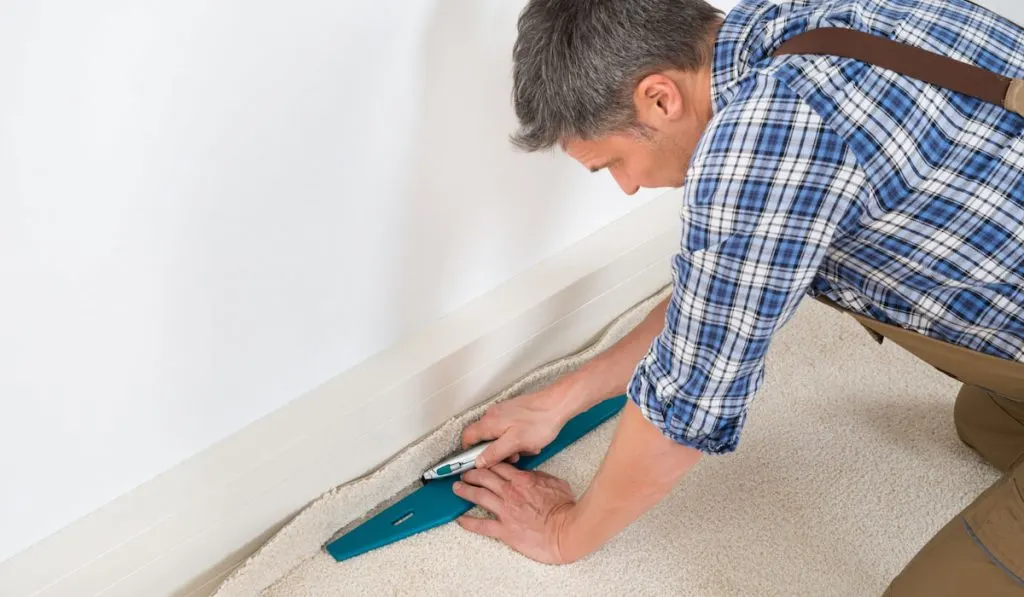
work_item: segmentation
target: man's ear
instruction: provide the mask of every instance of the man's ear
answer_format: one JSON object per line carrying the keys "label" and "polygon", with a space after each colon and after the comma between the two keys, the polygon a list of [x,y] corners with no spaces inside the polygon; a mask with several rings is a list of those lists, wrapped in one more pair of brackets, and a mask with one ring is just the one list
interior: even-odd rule
{"label": "man's ear", "polygon": [[634,100],[639,120],[656,128],[660,128],[660,124],[676,120],[683,116],[684,108],[682,93],[674,80],[662,73],[656,73],[647,76],[637,84],[634,94]]}

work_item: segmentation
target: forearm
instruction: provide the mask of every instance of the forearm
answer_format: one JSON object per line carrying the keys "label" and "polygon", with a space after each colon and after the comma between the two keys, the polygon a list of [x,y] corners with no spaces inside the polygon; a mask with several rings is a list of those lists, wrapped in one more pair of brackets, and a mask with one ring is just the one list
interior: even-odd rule
{"label": "forearm", "polygon": [[666,437],[652,424],[643,418],[639,408],[631,401],[626,404],[611,444],[599,470],[586,492],[568,514],[561,536],[561,552],[566,561],[574,561],[596,550],[661,500],[699,460],[701,452],[677,443]]}
{"label": "forearm", "polygon": [[552,387],[552,394],[561,401],[566,420],[600,402],[624,392],[637,365],[647,352],[652,342],[663,329],[668,299],[662,301],[632,330],[612,346],[572,373],[561,378]]}

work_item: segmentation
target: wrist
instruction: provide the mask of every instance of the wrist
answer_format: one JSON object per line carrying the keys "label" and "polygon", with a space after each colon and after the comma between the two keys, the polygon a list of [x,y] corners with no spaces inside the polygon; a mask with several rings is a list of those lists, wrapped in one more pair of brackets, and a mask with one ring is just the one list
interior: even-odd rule
{"label": "wrist", "polygon": [[557,531],[556,543],[560,561],[564,564],[568,564],[583,558],[596,550],[598,546],[591,546],[580,524],[580,508],[578,503],[567,503],[559,513],[561,520]]}
{"label": "wrist", "polygon": [[561,378],[548,389],[549,401],[549,407],[556,415],[559,421],[563,425],[576,415],[587,409],[596,402],[588,399],[588,391],[583,377],[576,371]]}

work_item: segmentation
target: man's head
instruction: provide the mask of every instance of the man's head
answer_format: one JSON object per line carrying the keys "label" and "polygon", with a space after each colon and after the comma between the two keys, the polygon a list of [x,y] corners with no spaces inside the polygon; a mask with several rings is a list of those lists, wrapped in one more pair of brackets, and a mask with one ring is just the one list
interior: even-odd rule
{"label": "man's head", "polygon": [[709,72],[713,37],[723,14],[703,0],[531,0],[518,19],[518,35],[513,52],[514,70],[513,103],[522,128],[511,138],[516,145],[531,152],[558,145],[586,167],[595,171],[606,167],[628,195],[643,187],[681,187],[692,152],[711,115]]}

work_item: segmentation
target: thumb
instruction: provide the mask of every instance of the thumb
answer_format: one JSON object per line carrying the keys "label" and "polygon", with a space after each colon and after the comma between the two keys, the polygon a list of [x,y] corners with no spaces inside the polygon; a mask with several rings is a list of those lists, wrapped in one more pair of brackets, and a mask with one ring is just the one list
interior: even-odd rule
{"label": "thumb", "polygon": [[491,444],[476,458],[475,463],[476,468],[486,468],[490,466],[501,462],[510,456],[519,452],[517,442],[511,435],[506,433],[498,438]]}

